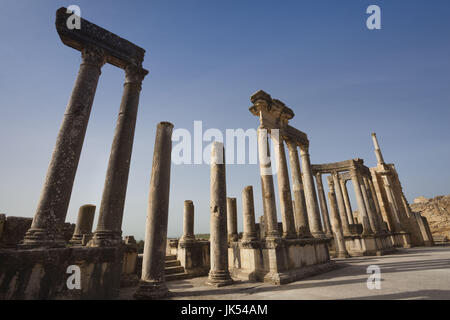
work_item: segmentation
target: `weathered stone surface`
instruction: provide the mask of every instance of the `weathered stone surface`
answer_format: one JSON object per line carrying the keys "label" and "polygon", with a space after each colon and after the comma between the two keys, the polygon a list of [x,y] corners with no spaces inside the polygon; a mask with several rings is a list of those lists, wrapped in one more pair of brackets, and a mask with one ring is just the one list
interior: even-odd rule
{"label": "weathered stone surface", "polygon": [[0,215],[0,247],[5,247],[14,248],[23,240],[25,235],[27,231],[30,227],[32,222],[32,218],[16,217],[12,216]]}
{"label": "weathered stone surface", "polygon": [[86,238],[90,238],[92,235],[92,227],[94,219],[96,206],[88,204],[80,207],[79,209],[76,226],[72,237],[71,238],[70,243],[75,244],[81,245],[83,242],[83,236],[86,242]]}
{"label": "weathered stone surface", "polygon": [[421,198],[418,202],[414,201],[414,203],[410,205],[413,212],[419,213],[426,218],[429,224],[433,237],[445,237],[450,238],[450,194],[445,196],[439,196],[425,200]]}
{"label": "weathered stone surface", "polygon": [[194,205],[192,200],[185,200],[184,203],[183,224],[183,234],[180,240],[181,241],[191,241],[195,240],[194,229]]}
{"label": "weathered stone surface", "polygon": [[231,198],[227,197],[227,223],[228,241],[235,242],[233,241],[238,241],[237,219],[237,209],[236,198]]}

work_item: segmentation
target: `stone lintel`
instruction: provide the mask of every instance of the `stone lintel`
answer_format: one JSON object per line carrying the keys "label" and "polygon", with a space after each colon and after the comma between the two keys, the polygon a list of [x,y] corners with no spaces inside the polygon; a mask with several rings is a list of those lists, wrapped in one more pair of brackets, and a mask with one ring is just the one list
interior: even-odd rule
{"label": "stone lintel", "polygon": [[144,58],[145,50],[127,40],[120,37],[82,18],[81,21],[80,29],[69,29],[67,26],[67,20],[74,13],[68,13],[66,8],[62,7],[56,11],[56,21],[55,23],[57,31],[61,39],[64,44],[77,50],[81,51],[86,47],[92,46],[103,49],[105,53],[107,62],[124,70],[127,65],[132,65],[141,66]]}

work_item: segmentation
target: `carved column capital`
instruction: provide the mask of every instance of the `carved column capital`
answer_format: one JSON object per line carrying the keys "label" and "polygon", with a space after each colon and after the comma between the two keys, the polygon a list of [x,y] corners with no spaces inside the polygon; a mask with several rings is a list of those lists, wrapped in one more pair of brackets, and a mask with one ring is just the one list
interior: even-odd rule
{"label": "carved column capital", "polygon": [[143,66],[132,65],[128,65],[125,69],[125,84],[132,83],[132,84],[136,84],[140,86],[143,80],[148,73],[148,71],[143,68],[141,67]]}
{"label": "carved column capital", "polygon": [[100,69],[106,62],[106,56],[104,50],[100,48],[93,46],[86,46],[86,47],[82,49],[81,54],[82,52],[82,64],[86,64],[93,65],[99,68]]}

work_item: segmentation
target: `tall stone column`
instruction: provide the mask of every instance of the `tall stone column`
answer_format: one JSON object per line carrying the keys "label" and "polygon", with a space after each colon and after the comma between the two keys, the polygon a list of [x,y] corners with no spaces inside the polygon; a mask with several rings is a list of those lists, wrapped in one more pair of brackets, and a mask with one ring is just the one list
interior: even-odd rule
{"label": "tall stone column", "polygon": [[184,203],[183,224],[183,234],[180,240],[181,241],[191,241],[195,240],[194,229],[194,205],[192,200],[185,200]]}
{"label": "tall stone column", "polygon": [[330,192],[328,194],[330,204],[331,214],[331,220],[332,228],[334,236],[334,240],[337,258],[345,258],[349,257],[349,255],[345,245],[345,241],[340,216],[338,212],[338,206],[336,198],[335,191],[334,180],[330,177],[328,180]]}
{"label": "tall stone column", "polygon": [[92,242],[92,246],[115,245],[121,243],[123,213],[125,201],[132,150],[138,109],[139,97],[141,89],[141,83],[148,71],[139,66],[128,66],[125,70],[126,79],[118,118],[110,155],[101,204],[98,224]]}
{"label": "tall stone column", "polygon": [[395,230],[392,231],[399,232],[405,232],[402,225],[399,217],[398,210],[394,195],[393,194],[392,186],[388,176],[386,175],[382,175],[383,182],[388,200],[392,218],[392,222],[394,223]]}
{"label": "tall stone column", "polygon": [[244,188],[242,194],[243,216],[243,234],[242,241],[253,241],[258,239],[256,230],[255,219],[254,205],[253,188],[252,186],[248,186]]}
{"label": "tall stone column", "polygon": [[351,235],[350,229],[349,227],[349,223],[347,219],[347,215],[344,200],[341,189],[340,184],[339,177],[337,172],[333,172],[332,175],[333,182],[335,191],[335,195],[337,200],[338,208],[339,213],[343,232],[344,236],[348,236]]}
{"label": "tall stone column", "polygon": [[166,122],[162,122],[158,124],[155,141],[152,169],[148,205],[144,250],[142,265],[142,274],[138,289],[134,296],[137,299],[159,299],[165,297],[168,293],[168,289],[165,282],[165,262],[167,235],[170,182],[171,160],[172,143],[171,139],[173,128],[173,124]]}
{"label": "tall stone column", "polygon": [[263,206],[266,228],[266,238],[279,238],[278,226],[276,208],[274,189],[269,147],[268,142],[268,130],[260,126],[258,129],[258,149],[260,166],[261,184],[262,188]]}
{"label": "tall stone column", "polygon": [[48,246],[64,246],[63,227],[67,213],[74,181],[89,119],[102,65],[106,62],[103,51],[96,48],[87,48],[82,50],[82,61],[76,81],[62,121],[44,184],[32,224],[25,237],[23,245],[27,247]]}
{"label": "tall stone column", "polygon": [[227,221],[228,237],[228,241],[238,241],[237,220],[237,211],[236,198],[227,198]]}
{"label": "tall stone column", "polygon": [[[382,226],[380,223],[379,215],[377,211],[377,208],[375,204],[375,200],[374,200],[372,191],[370,187],[369,179],[367,176],[363,176],[363,180],[365,189],[367,194],[369,205],[371,209],[373,218],[372,217],[373,222],[373,224],[371,220],[371,224],[373,227],[373,232],[378,233],[382,231]],[[369,213],[369,217],[370,219],[370,215]]]}
{"label": "tall stone column", "polygon": [[349,224],[354,224],[353,212],[352,209],[346,184],[346,180],[342,179],[339,179],[342,193],[344,200],[345,208],[347,215],[347,219],[348,217]]}
{"label": "tall stone column", "polygon": [[380,205],[378,198],[372,179],[368,179],[369,187],[372,196],[373,202],[374,200],[375,209],[376,211],[380,229],[383,231],[387,231],[386,227],[381,210]]}
{"label": "tall stone column", "polygon": [[359,179],[359,175],[355,168],[350,169],[350,173],[353,185],[358,206],[359,218],[360,222],[362,223],[363,229],[363,235],[369,235],[373,234],[367,213],[360,184]]}
{"label": "tall stone column", "polygon": [[309,222],[311,234],[315,237],[324,238],[325,236],[322,227],[316,193],[312,174],[310,162],[310,158],[307,146],[301,146],[300,151],[302,163],[303,179],[306,202]]}
{"label": "tall stone column", "polygon": [[328,209],[325,196],[323,185],[322,177],[321,173],[317,172],[315,176],[316,178],[317,187],[320,206],[321,211],[324,224],[324,230],[327,236],[332,236],[332,230],[330,222]]}
{"label": "tall stone column", "polygon": [[294,215],[292,205],[292,199],[291,194],[289,177],[284,146],[283,139],[280,135],[271,135],[272,140],[274,143],[275,153],[277,161],[278,192],[279,192],[281,214],[282,218],[283,233],[283,237],[288,239],[297,238],[295,227]]}
{"label": "tall stone column", "polygon": [[232,280],[228,268],[228,252],[227,229],[227,211],[226,188],[225,157],[225,153],[223,143],[217,142],[213,142],[211,150],[211,166],[210,189],[210,269],[207,281],[207,284],[219,287],[232,284]]}
{"label": "tall stone column", "polygon": [[69,243],[76,245],[83,245],[83,237],[85,234],[88,238],[92,236],[92,229],[96,206],[94,205],[87,204],[80,207],[78,213],[77,221],[73,235]]}
{"label": "tall stone column", "polygon": [[370,201],[369,195],[367,190],[366,187],[365,181],[366,177],[364,176],[360,176],[360,184],[364,202],[365,203],[367,215],[373,232],[375,233],[379,233],[378,221],[375,214],[373,206]]}
{"label": "tall stone column", "polygon": [[384,160],[378,142],[376,135],[376,133],[371,133],[375,149],[376,158],[377,158],[378,165],[384,164]]}
{"label": "tall stone column", "polygon": [[297,150],[297,145],[291,141],[287,141],[290,162],[291,176],[293,187],[294,200],[295,206],[293,204],[296,229],[296,231],[299,238],[307,238],[312,237],[310,232],[307,212],[306,203],[303,184],[301,172],[300,167],[300,163]]}

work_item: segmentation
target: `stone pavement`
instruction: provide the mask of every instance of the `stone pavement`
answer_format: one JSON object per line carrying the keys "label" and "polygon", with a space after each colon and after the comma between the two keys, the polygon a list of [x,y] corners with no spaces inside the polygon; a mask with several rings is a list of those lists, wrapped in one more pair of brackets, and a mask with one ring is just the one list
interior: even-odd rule
{"label": "stone pavement", "polygon": [[[171,299],[186,299],[191,300],[214,299],[234,299],[238,300],[253,299],[284,299],[288,300],[299,299],[450,299],[450,246],[445,247],[421,247],[409,249],[400,249],[397,254],[375,257],[363,257],[335,260],[342,266],[335,270],[303,280],[280,286],[261,283],[240,282],[225,288],[213,288],[205,285],[206,277],[168,282],[168,286],[171,293]],[[368,290],[366,283],[369,276],[366,272],[368,265],[378,265],[381,269],[381,289]],[[131,299],[134,288],[123,288],[119,299]]]}

